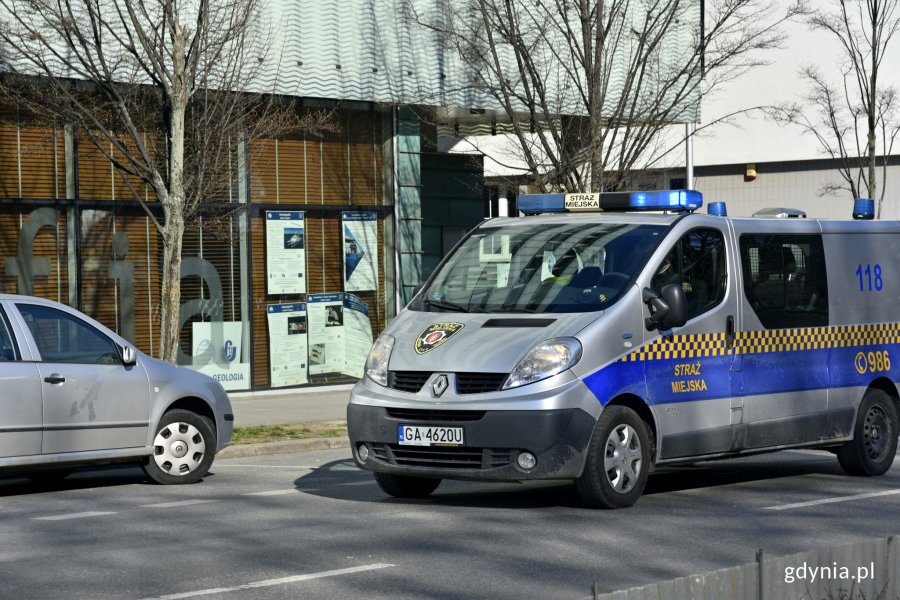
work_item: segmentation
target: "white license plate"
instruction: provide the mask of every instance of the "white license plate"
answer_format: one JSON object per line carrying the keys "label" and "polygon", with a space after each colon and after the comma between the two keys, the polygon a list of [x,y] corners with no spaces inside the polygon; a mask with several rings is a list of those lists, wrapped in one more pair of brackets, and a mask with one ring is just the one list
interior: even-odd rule
{"label": "white license plate", "polygon": [[421,446],[462,446],[464,442],[463,427],[423,426],[398,425],[398,440],[400,445]]}

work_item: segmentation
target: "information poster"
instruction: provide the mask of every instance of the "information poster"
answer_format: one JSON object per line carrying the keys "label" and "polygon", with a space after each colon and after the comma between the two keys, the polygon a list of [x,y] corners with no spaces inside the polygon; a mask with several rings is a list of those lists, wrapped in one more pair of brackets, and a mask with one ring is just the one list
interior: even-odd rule
{"label": "information poster", "polygon": [[192,322],[193,369],[210,376],[219,381],[226,390],[240,390],[250,388],[250,364],[241,362],[243,322]]}
{"label": "information poster", "polygon": [[305,251],[304,212],[297,212],[266,211],[266,250],[267,294],[297,294],[306,292],[305,269]]}
{"label": "information poster", "polygon": [[342,223],[344,234],[344,290],[349,291],[357,291],[376,290],[378,283],[377,271],[378,259],[377,226],[377,213],[368,211],[344,211],[342,215]]}
{"label": "information poster", "polygon": [[309,371],[311,375],[326,373],[338,373],[343,372],[345,365],[344,313],[343,293],[330,293],[328,294],[308,294],[307,299],[309,322]]}
{"label": "information poster", "polygon": [[355,295],[347,293],[344,297],[344,312],[345,366],[342,373],[361,379],[364,374],[365,362],[373,343],[373,337],[368,307],[364,302]]}
{"label": "information poster", "polygon": [[281,387],[299,385],[307,383],[309,370],[308,359],[308,338],[307,305],[303,303],[292,303],[288,304],[268,305],[267,311],[270,345],[269,350],[271,387]]}

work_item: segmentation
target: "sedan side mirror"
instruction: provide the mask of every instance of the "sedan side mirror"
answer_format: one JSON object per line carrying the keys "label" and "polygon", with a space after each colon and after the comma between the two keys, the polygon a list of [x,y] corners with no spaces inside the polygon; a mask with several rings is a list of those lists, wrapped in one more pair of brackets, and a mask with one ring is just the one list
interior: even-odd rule
{"label": "sedan side mirror", "polygon": [[686,297],[681,284],[673,283],[664,286],[658,295],[651,288],[643,288],[643,299],[650,311],[650,316],[644,321],[648,330],[661,329],[665,330],[685,325],[687,318],[687,310]]}
{"label": "sedan side mirror", "polygon": [[121,348],[121,357],[122,361],[125,366],[132,366],[136,364],[137,360],[137,355],[136,351],[133,347],[129,346],[125,346]]}

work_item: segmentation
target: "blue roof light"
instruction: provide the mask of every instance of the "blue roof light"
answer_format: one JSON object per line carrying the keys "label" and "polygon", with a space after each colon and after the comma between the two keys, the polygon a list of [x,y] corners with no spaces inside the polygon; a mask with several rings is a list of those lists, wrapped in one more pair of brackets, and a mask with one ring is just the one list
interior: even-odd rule
{"label": "blue roof light", "polygon": [[725,202],[718,201],[720,202],[712,202],[708,204],[708,214],[716,216],[727,216],[727,210]]}
{"label": "blue roof light", "polygon": [[518,210],[526,214],[532,214],[556,212],[610,211],[694,211],[702,207],[702,194],[693,190],[666,190],[662,191],[563,194],[532,194],[520,195],[517,202]]}
{"label": "blue roof light", "polygon": [[875,205],[873,199],[861,198],[854,199],[854,205],[852,215],[853,219],[862,220],[872,220],[875,216]]}

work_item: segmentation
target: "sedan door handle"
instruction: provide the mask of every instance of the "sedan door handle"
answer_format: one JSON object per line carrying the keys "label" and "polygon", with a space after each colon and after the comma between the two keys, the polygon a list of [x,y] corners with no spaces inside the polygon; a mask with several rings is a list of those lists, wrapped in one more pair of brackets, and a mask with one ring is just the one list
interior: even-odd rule
{"label": "sedan door handle", "polygon": [[65,377],[57,374],[53,374],[44,378],[44,382],[52,384],[60,384],[66,381]]}

